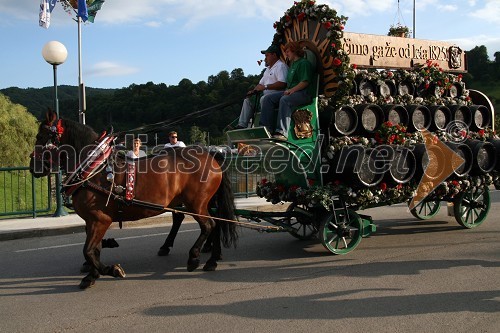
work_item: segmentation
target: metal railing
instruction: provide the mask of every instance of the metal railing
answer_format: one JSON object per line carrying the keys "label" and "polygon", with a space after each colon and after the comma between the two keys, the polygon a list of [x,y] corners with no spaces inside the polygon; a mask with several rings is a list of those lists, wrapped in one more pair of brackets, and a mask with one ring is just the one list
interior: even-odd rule
{"label": "metal railing", "polygon": [[52,176],[35,179],[30,172],[28,167],[8,167],[6,168],[0,168],[0,217],[5,216],[17,216],[32,215],[34,219],[38,213],[47,213],[52,211]]}
{"label": "metal railing", "polygon": [[[0,168],[0,217],[13,216],[23,216],[30,215],[34,218],[41,213],[52,213],[53,209],[53,193],[55,186],[54,177],[34,178],[30,172],[28,167],[11,167],[7,168]],[[228,167],[228,172],[230,176],[232,187],[235,197],[249,197],[255,194],[257,184],[263,177],[271,180],[272,175],[267,173],[264,169],[262,160],[258,157],[252,157],[233,155],[229,155],[227,158],[229,162]]]}
{"label": "metal railing", "polygon": [[230,176],[232,187],[235,197],[248,197],[255,194],[257,184],[261,179],[265,178],[272,181],[273,176],[265,170],[263,160],[260,156],[256,157],[234,155],[228,158],[230,161],[228,171]]}

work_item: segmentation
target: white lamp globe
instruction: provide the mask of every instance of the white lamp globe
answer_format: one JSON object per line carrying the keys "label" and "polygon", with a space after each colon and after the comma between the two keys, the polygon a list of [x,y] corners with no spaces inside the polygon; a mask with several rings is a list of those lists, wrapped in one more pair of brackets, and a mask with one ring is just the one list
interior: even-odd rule
{"label": "white lamp globe", "polygon": [[67,50],[65,46],[61,43],[57,41],[50,41],[44,45],[42,51],[42,55],[46,62],[53,65],[57,65],[61,64],[65,62],[67,58]]}

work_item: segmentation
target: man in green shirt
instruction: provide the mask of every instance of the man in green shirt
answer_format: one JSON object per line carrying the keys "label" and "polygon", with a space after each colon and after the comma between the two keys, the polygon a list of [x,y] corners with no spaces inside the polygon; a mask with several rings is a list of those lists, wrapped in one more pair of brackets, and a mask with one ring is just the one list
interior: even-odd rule
{"label": "man in green shirt", "polygon": [[[292,111],[297,107],[311,102],[313,94],[310,90],[313,85],[311,84],[313,77],[311,66],[308,60],[304,58],[304,51],[298,42],[290,42],[285,45],[285,55],[291,63],[287,76],[287,86],[286,90],[270,94],[262,102],[261,117],[260,124],[264,126],[273,133],[273,137],[282,140],[287,140]],[[274,109],[278,106],[278,116],[276,124],[274,124]]]}

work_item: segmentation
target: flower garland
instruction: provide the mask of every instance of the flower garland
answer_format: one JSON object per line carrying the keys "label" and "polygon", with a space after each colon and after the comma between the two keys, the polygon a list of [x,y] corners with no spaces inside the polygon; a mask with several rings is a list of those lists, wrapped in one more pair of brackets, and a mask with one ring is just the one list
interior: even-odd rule
{"label": "flower garland", "polygon": [[[296,186],[292,186],[288,189],[282,185],[263,179],[257,184],[257,195],[274,204],[286,202],[295,202],[299,204],[303,204],[309,207],[322,207],[327,210],[331,210],[334,197],[339,196],[343,199],[348,206],[355,207],[355,209],[365,209],[382,205],[389,205],[406,202],[416,195],[419,183],[411,182],[390,187],[383,182],[376,186],[371,188],[354,189],[338,181],[322,186],[314,186],[306,189]],[[472,187],[480,187],[493,185],[500,186],[500,178],[498,173],[494,173],[484,175],[471,177],[466,179],[448,180],[437,186],[429,196],[429,200],[451,200],[459,193],[467,190]],[[430,184],[426,190],[424,183],[424,191],[430,191],[434,185]]]}
{"label": "flower garland", "polygon": [[[393,104],[399,104],[403,105],[416,104],[442,105],[446,106],[459,105],[473,105],[469,96],[469,92],[465,87],[461,74],[457,75],[444,72],[437,63],[428,60],[425,65],[419,66],[412,70],[385,70],[379,71],[371,69],[367,70],[355,70],[355,81],[368,80],[378,85],[382,82],[387,81],[391,81],[396,86],[401,83],[411,85],[414,89],[421,88],[420,96],[415,97],[411,94],[396,94],[396,96],[377,96],[371,92],[368,96],[356,95],[352,95],[347,98],[347,105],[353,106],[367,102],[380,105]],[[461,95],[454,97],[446,96],[446,91],[450,89],[453,84],[461,85]],[[436,89],[436,86],[439,91],[439,96],[431,92],[432,88]]]}

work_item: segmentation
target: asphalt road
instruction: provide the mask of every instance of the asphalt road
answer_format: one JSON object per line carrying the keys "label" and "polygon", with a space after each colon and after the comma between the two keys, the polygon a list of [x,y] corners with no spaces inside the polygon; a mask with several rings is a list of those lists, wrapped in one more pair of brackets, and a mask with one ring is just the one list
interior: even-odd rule
{"label": "asphalt road", "polygon": [[77,234],[36,238],[0,242],[0,332],[274,332],[500,332],[500,203],[494,202],[487,221],[473,230],[462,229],[453,218],[447,216],[445,206],[432,220],[420,221],[412,217],[404,206],[381,207],[362,212],[373,216],[378,228],[377,233],[362,240],[357,249],[345,256],[333,256],[317,241],[300,241],[285,233],[264,234],[251,230],[242,230],[237,249],[225,249],[217,272],[186,272],[187,253],[198,234],[198,224],[184,223],[170,256],[158,257],[155,252],[162,244],[171,225],[151,226],[110,230],[107,236],[117,238],[121,247],[103,250],[102,258],[105,263],[120,263],[127,273],[126,279],[100,278],[94,287],[80,292],[78,285],[83,275],[78,272],[83,261],[82,250],[84,234]]}

